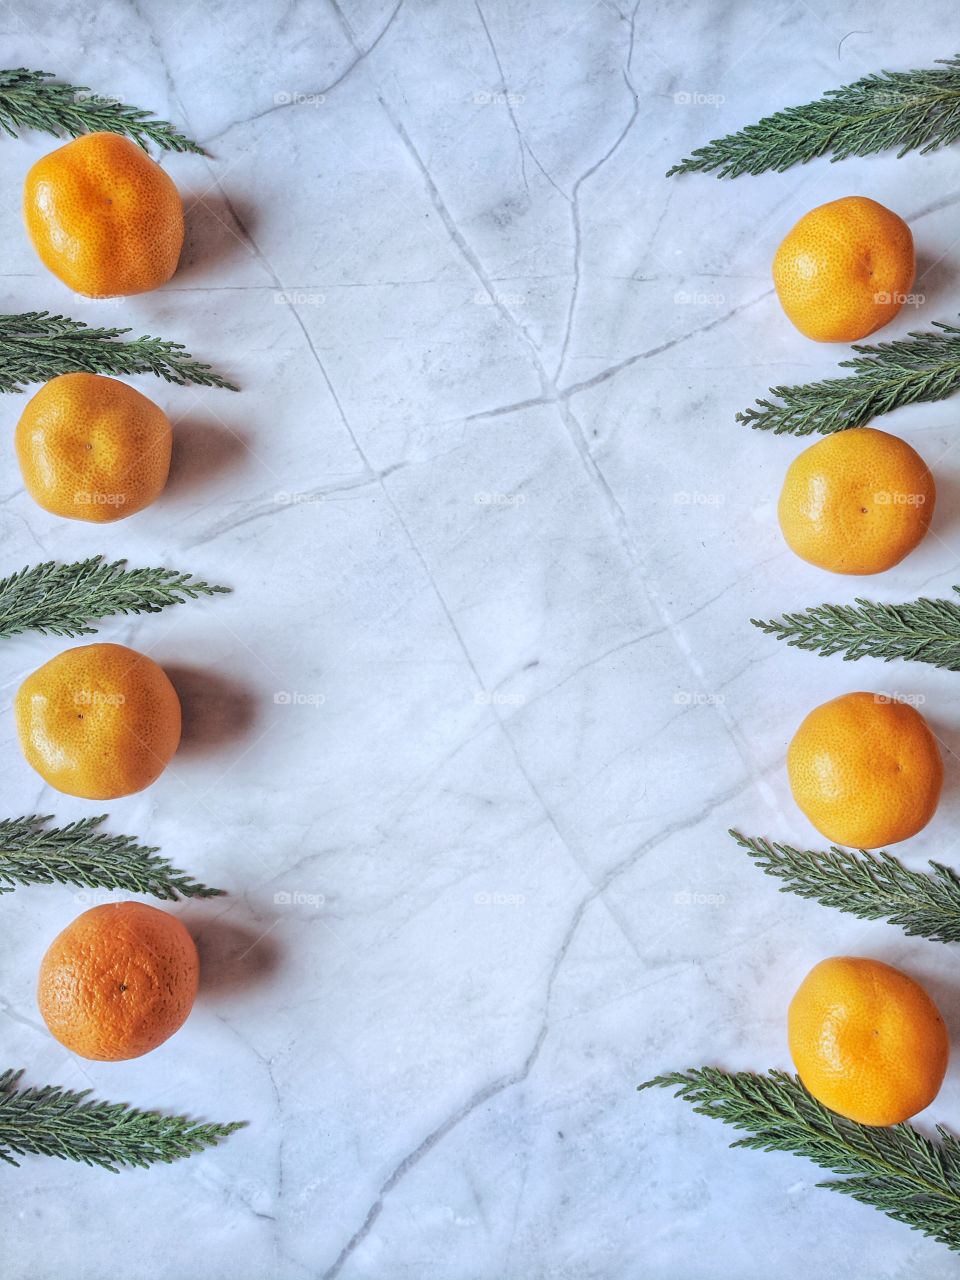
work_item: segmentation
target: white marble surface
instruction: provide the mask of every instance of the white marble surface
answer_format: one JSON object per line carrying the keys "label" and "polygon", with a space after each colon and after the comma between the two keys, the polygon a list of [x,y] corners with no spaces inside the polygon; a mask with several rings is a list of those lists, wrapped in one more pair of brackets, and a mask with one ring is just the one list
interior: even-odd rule
{"label": "white marble surface", "polygon": [[[953,1275],[951,1255],[872,1211],[815,1189],[818,1171],[796,1158],[727,1151],[730,1133],[635,1083],[660,1070],[709,1062],[735,1067],[787,1066],[784,1006],[806,968],[828,953],[873,953],[922,975],[960,1028],[951,952],[781,895],[727,841],[727,826],[808,842],[817,839],[790,802],[782,766],[786,740],[811,705],[857,686],[919,694],[950,755],[944,805],[904,857],[957,859],[956,676],[910,667],[851,666],[789,651],[749,628],[748,617],[864,592],[863,582],[829,578],[786,553],[773,514],[782,474],[799,443],[747,433],[732,416],[772,383],[828,374],[842,352],[808,343],[785,322],[771,293],[768,264],[781,235],[804,210],[839,194],[870,194],[909,218],[920,249],[924,320],[957,312],[959,154],[822,163],[758,179],[662,178],[668,164],[708,138],[881,66],[907,68],[953,52],[949,3],[897,3],[639,4],[632,13],[612,0],[363,0],[359,4],[7,3],[0,10],[4,65],[41,67],[171,117],[206,144],[212,157],[164,160],[188,200],[190,234],[182,269],[166,289],[119,304],[79,302],[37,265],[20,224],[18,188],[49,138],[0,141],[5,310],[44,308],[178,338],[241,382],[242,395],[137,382],[178,421],[175,480],[155,508],[105,531],[48,518],[23,493],[9,443],[21,402],[7,397],[2,568],[95,552],[181,567],[234,586],[232,597],[102,629],[183,673],[190,723],[186,748],[150,791],[110,806],[113,829],[137,833],[231,897],[177,908],[203,948],[203,995],[184,1030],[148,1058],[114,1066],[75,1060],[44,1031],[32,991],[48,940],[85,905],[67,888],[28,889],[2,899],[2,1060],[43,1081],[250,1125],[214,1153],[123,1177],[35,1158],[0,1172],[5,1277],[343,1280],[751,1280],[755,1277]],[[957,579],[957,402],[890,418],[935,467],[941,498],[932,535],[911,559],[868,589],[880,599],[946,592]],[[0,814],[40,809],[67,820],[97,809],[42,788],[16,750],[9,702],[20,678],[63,644],[29,637],[3,643]],[[928,1117],[960,1124],[956,1070]],[[884,336],[917,326],[905,313]]]}

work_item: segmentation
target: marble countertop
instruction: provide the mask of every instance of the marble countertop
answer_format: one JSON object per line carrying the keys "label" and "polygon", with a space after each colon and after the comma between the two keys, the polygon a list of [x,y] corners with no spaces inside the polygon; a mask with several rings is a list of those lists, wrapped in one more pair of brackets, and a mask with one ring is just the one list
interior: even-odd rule
{"label": "marble countertop", "polygon": [[[0,1172],[6,1277],[279,1280],[753,1280],[759,1277],[953,1275],[951,1254],[875,1212],[814,1188],[821,1172],[797,1158],[727,1150],[732,1133],[636,1083],[659,1071],[711,1062],[734,1068],[788,1066],[784,1009],[802,974],[825,954],[873,953],[925,978],[956,1032],[960,1025],[950,951],[783,895],[730,845],[727,827],[815,844],[786,790],[784,747],[803,714],[825,698],[861,686],[918,696],[950,755],[944,804],[904,858],[957,860],[957,677],[925,668],[818,660],[759,635],[747,619],[864,593],[863,581],[830,578],[786,552],[775,521],[775,495],[800,442],[748,433],[732,416],[773,384],[829,375],[842,352],[805,341],[781,316],[768,275],[773,249],[801,212],[836,195],[869,194],[909,218],[918,244],[923,304],[898,316],[885,338],[958,311],[960,153],[856,160],[723,183],[706,176],[664,180],[667,165],[707,139],[880,67],[909,68],[952,53],[949,3],[841,3],[619,5],[615,0],[366,0],[308,4],[9,3],[0,10],[4,65],[38,67],[158,112],[203,142],[211,156],[163,159],[187,200],[188,240],[180,271],[165,289],[118,303],[78,300],[37,264],[20,223],[18,192],[28,166],[55,143],[38,135],[0,142],[4,310],[44,309],[178,339],[241,383],[242,395],[135,380],[177,423],[172,484],[154,508],[106,529],[55,520],[24,494],[9,443],[22,401],[5,398],[7,452],[0,503],[4,568],[95,553],[184,569],[234,587],[231,597],[105,624],[100,637],[137,646],[177,673],[187,713],[184,748],[156,786],[109,806],[111,829],[136,834],[230,897],[173,907],[199,939],[204,977],[198,1006],[182,1031],[149,1057],[121,1064],[85,1063],[49,1037],[34,1005],[36,967],[51,937],[98,895],[49,886],[2,898],[2,1065],[107,1098],[251,1123],[214,1152],[121,1177],[37,1157]],[[931,535],[908,561],[868,587],[881,600],[949,592],[957,577],[957,401],[902,411],[889,420],[933,465],[941,497]],[[51,793],[19,757],[9,704],[20,679],[65,642],[27,636],[4,642],[0,814],[40,811],[67,820],[106,808]],[[960,1073],[953,1071],[928,1119],[958,1123]]]}

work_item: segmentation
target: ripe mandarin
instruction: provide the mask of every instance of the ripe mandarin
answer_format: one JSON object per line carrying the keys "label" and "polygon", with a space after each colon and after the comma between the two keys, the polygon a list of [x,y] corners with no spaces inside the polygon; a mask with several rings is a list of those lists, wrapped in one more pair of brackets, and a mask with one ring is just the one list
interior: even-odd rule
{"label": "ripe mandarin", "polygon": [[20,686],[15,699],[15,714],[20,745],[27,762],[53,787],[67,794],[90,799],[110,799],[138,792],[156,780],[171,759],[180,741],[181,709],[176,691],[164,671],[151,659],[119,644],[98,643],[65,650],[32,673]]}
{"label": "ripe mandarin", "polygon": [[788,1009],[788,1036],[791,1055],[802,1083],[817,1100],[830,1109],[863,1125],[886,1126],[903,1122],[929,1105],[940,1090],[948,1062],[949,1042],[946,1026],[933,1000],[918,983],[899,970],[874,959],[836,956],[818,963],[803,980]]}
{"label": "ripe mandarin", "polygon": [[176,269],[183,244],[184,224],[182,201],[173,180],[136,143],[112,133],[98,132],[83,135],[41,158],[28,172],[25,183],[23,206],[28,233],[44,265],[76,293],[92,297],[124,296],[153,290],[170,279]]}
{"label": "ripe mandarin", "polygon": [[146,904],[131,901],[105,904],[82,913],[55,938],[42,960],[38,984],[38,1004],[46,1025],[54,1037],[74,1053],[91,1060],[118,1061],[138,1057],[157,1047],[177,1031],[189,1015],[198,989],[199,963],[195,944],[180,919]]}
{"label": "ripe mandarin", "polygon": [[171,459],[172,431],[168,418],[158,406],[133,388],[114,379],[83,372],[63,374],[47,382],[29,401],[16,427],[15,446],[27,491],[40,506],[55,515],[99,523],[114,521],[139,511],[154,501],[166,483]]}
{"label": "ripe mandarin", "polygon": [[874,332],[896,316],[911,289],[916,271],[913,238],[909,227],[899,216],[870,198],[854,196],[831,201],[812,210],[797,222],[778,247],[773,264],[773,277],[777,293],[786,315],[803,334],[818,341],[853,342]]}
{"label": "ripe mandarin", "polygon": [[912,705],[880,694],[855,691],[824,703],[809,713],[794,735],[787,753],[788,776],[795,802],[813,825],[828,839],[842,845],[871,850],[910,838],[931,820],[939,800],[944,770],[937,743],[923,716]]}
{"label": "ripe mandarin", "polygon": [[934,478],[920,455],[902,439],[872,428],[858,428],[830,434],[798,455],[787,470],[778,505],[779,523],[788,546],[804,560],[835,573],[866,575],[881,572],[902,561],[924,538],[933,516],[936,497]]}

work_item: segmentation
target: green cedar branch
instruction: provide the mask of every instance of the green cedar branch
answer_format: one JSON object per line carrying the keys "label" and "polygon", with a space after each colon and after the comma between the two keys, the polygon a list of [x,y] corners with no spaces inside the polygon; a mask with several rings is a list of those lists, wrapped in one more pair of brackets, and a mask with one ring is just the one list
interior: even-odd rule
{"label": "green cedar branch", "polygon": [[934,320],[935,331],[914,331],[902,339],[876,344],[853,344],[858,356],[840,362],[840,367],[855,369],[854,376],[770,388],[769,398],[757,399],[756,405],[736,414],[736,420],[755,429],[799,436],[815,433],[824,434],[865,426],[876,417],[913,403],[940,401],[950,396],[960,387],[960,327]]}
{"label": "green cedar branch", "polygon": [[151,113],[122,103],[114,98],[93,94],[87,87],[61,82],[48,72],[20,68],[0,70],[0,128],[14,138],[23,129],[34,129],[60,137],[75,137],[88,132],[105,131],[128,137],[146,150],[148,143],[153,143],[164,150],[205,154],[198,144],[178,131],[168,122],[153,117]]}
{"label": "green cedar branch", "polygon": [[6,1070],[0,1074],[0,1160],[18,1166],[15,1156],[37,1154],[75,1161],[117,1173],[122,1166],[145,1168],[156,1163],[171,1163],[214,1145],[243,1126],[243,1122],[201,1124],[181,1115],[168,1116],[156,1111],[145,1111],[122,1104],[89,1099],[89,1089],[78,1092],[54,1086],[18,1088],[22,1071]]}
{"label": "green cedar branch", "polygon": [[238,391],[237,387],[213,371],[208,364],[195,360],[182,344],[145,335],[131,340],[120,340],[129,328],[93,328],[81,321],[42,311],[0,315],[0,392],[19,392],[32,383],[45,382],[60,374],[78,372],[122,376],[150,373],[176,385],[196,384]]}
{"label": "green cedar branch", "polygon": [[924,598],[902,603],[886,604],[858,598],[853,605],[823,604],[768,620],[750,619],[753,625],[793,647],[827,656],[842,653],[846,661],[869,657],[890,661],[900,659],[923,662],[950,671],[960,670],[960,603],[952,599]]}
{"label": "green cedar branch", "polygon": [[954,142],[960,134],[960,57],[938,60],[935,69],[872,73],[848,85],[826,91],[819,100],[781,110],[730,135],[711,141],[668,170],[667,176],[692,172],[715,172],[719,178],[778,171],[827,155],[836,160],[896,149],[899,157],[915,149],[926,153]]}
{"label": "green cedar branch", "polygon": [[712,1066],[656,1076],[639,1088],[668,1087],[700,1113],[747,1133],[730,1145],[757,1150],[786,1152],[808,1158],[823,1169],[846,1177],[817,1184],[873,1207],[955,1251],[960,1251],[960,1141],[941,1126],[937,1126],[939,1141],[929,1139],[907,1123],[889,1127],[866,1126],[841,1117],[815,1100],[795,1077],[776,1070],[764,1075],[746,1072],[728,1073]]}
{"label": "green cedar branch", "polygon": [[217,897],[224,892],[195,881],[159,854],[159,848],[139,844],[132,836],[108,834],[99,830],[108,815],[83,818],[60,827],[48,827],[53,818],[48,815],[29,815],[0,821],[0,894],[11,892],[18,886],[55,883],[110,890],[119,889],[153,896],[162,900]]}
{"label": "green cedar branch", "polygon": [[828,851],[799,850],[787,844],[743,836],[732,829],[729,834],[763,872],[782,881],[781,892],[789,892],[866,920],[884,920],[901,928],[906,934],[946,943],[960,941],[960,876],[950,868],[930,860],[931,873],[910,870],[886,851],[847,850],[833,845]]}
{"label": "green cedar branch", "polygon": [[188,574],[162,568],[127,569],[125,559],[109,563],[101,555],[64,565],[53,561],[26,567],[0,581],[0,639],[31,631],[66,637],[94,634],[98,629],[88,624],[95,620],[118,614],[156,613],[166,607],[204,596],[229,593],[230,588],[209,584]]}

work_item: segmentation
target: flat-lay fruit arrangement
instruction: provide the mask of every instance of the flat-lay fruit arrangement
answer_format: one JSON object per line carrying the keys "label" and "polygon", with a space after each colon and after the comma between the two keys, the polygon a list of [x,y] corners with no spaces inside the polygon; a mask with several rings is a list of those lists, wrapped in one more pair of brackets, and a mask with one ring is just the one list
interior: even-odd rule
{"label": "flat-lay fruit arrangement", "polygon": [[[175,434],[165,410],[117,377],[150,372],[166,382],[237,389],[176,342],[148,336],[130,339],[125,329],[93,328],[62,315],[31,312],[0,316],[0,392],[19,392],[39,383],[17,422],[13,445],[27,494],[50,516],[105,525],[135,516],[163,497]],[[92,298],[119,298],[156,289],[175,274],[184,240],[184,208],[177,186],[146,149],[202,152],[196,143],[146,112],[23,68],[0,72],[0,127],[13,137],[28,128],[71,139],[33,164],[24,183],[23,212],[26,231],[41,263],[73,293]],[[181,732],[181,701],[167,673],[154,660],[123,645],[97,641],[64,649],[22,681],[12,709],[24,762],[57,792],[95,802],[130,795],[156,783],[177,751]],[[105,1063],[140,1058],[171,1039],[189,1016],[199,985],[198,951],[185,925],[172,913],[138,900],[108,902],[83,912],[50,941],[37,976],[37,1004],[48,1030],[71,1054]],[[17,1070],[0,1072],[0,1159],[14,1165],[22,1154],[46,1154],[115,1170],[182,1158],[215,1144],[239,1127],[97,1101],[57,1086],[23,1087]],[[100,618],[150,613],[228,590],[181,572],[95,556],[78,562],[29,565],[0,580],[0,638],[30,632],[75,639],[95,635]],[[206,899],[220,894],[174,867],[156,848],[102,829],[108,817],[101,813],[57,827],[51,817],[34,814],[0,820],[0,894],[37,884],[70,884],[153,896],[158,900]]]}
{"label": "flat-lay fruit arrangement", "polygon": [[[915,250],[911,229],[899,214],[859,192],[811,210],[789,229],[771,256],[774,287],[785,317],[811,341],[853,343],[855,355],[841,362],[852,374],[802,385],[778,386],[736,417],[744,425],[782,435],[822,435],[786,468],[777,514],[785,543],[797,556],[828,573],[877,575],[906,560],[928,533],[936,500],[936,480],[927,463],[905,440],[869,424],[897,407],[942,399],[960,389],[960,327],[943,322],[893,341],[863,344],[914,298]],[[742,1131],[734,1146],[801,1154],[838,1177],[821,1185],[875,1207],[960,1252],[960,1139],[939,1123],[932,1138],[906,1122],[933,1104],[948,1070],[949,1034],[940,1010],[916,978],[870,956],[826,957],[802,979],[785,1014],[786,1041],[796,1072],[728,1072],[712,1066],[667,1072],[639,1087],[670,1087],[697,1110]],[[908,840],[934,820],[945,773],[937,739],[911,700],[877,691],[854,690],[811,709],[788,742],[786,772],[794,801],[831,847],[812,851],[731,831],[735,844],[783,889],[863,919],[882,920],[935,942],[960,942],[960,874],[937,862],[923,872],[906,867],[885,846]],[[960,138],[960,58],[954,56],[930,70],[872,74],[804,106],[791,107],[697,149],[667,175],[713,171],[720,178],[784,170],[827,155],[836,160],[889,150],[931,152]],[[828,656],[904,659],[960,671],[960,601],[922,598],[892,605],[858,598],[854,604],[820,605],[753,624],[796,648]]]}

